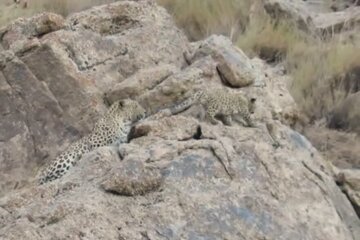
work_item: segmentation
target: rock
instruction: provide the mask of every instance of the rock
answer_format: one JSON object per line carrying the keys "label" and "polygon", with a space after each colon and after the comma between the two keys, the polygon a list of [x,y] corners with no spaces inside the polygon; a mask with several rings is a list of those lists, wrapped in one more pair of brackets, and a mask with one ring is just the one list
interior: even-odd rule
{"label": "rock", "polygon": [[140,70],[135,74],[121,82],[115,85],[112,90],[106,93],[106,98],[110,104],[121,98],[135,98],[141,95],[143,92],[148,91],[154,88],[162,82],[171,75],[172,75],[179,70],[176,67],[171,65],[162,65],[154,67],[147,69]]}
{"label": "rock", "polygon": [[147,193],[152,191],[156,191],[160,186],[162,181],[162,177],[159,171],[148,169],[144,167],[142,162],[130,161],[126,161],[120,168],[116,169],[112,169],[104,181],[101,186],[105,191],[120,195],[129,196],[143,195]]}
{"label": "rock", "polygon": [[317,9],[312,6],[311,1],[297,1],[275,0],[265,0],[264,6],[268,14],[278,21],[282,19],[286,21],[293,20],[299,28],[307,32],[316,33],[322,36],[327,36],[335,33],[339,33],[354,28],[354,26],[359,26],[360,20],[360,7],[355,7],[344,11],[334,12],[330,12],[324,8]]}
{"label": "rock", "polygon": [[360,99],[360,92],[358,92],[348,96],[346,99],[333,109],[329,116],[327,120],[327,126],[334,129],[338,129],[349,130],[355,132],[360,133],[360,113],[359,109]]}
{"label": "rock", "polygon": [[65,28],[66,25],[65,20],[62,16],[52,13],[43,13],[34,16],[34,17],[27,19],[20,18],[11,24],[1,29],[0,30],[1,42],[5,49],[10,49],[17,53],[23,53],[37,47],[40,44],[37,38],[41,37],[46,34],[55,31]]}
{"label": "rock", "polygon": [[255,72],[252,66],[249,58],[239,49],[234,46],[228,38],[221,36],[217,36],[215,35],[210,37],[204,41],[196,44],[196,48],[192,50],[194,52],[186,55],[186,59],[187,57],[188,62],[193,62],[197,59],[208,55],[212,56],[217,63],[217,69],[224,82],[230,86],[238,88],[243,87],[250,85],[254,82],[256,77]]}
{"label": "rock", "polygon": [[307,7],[305,1],[298,1],[276,0],[264,0],[264,7],[267,13],[274,19],[286,19],[294,21],[300,29],[307,31],[312,31],[314,27],[313,19],[313,15],[311,11]]}
{"label": "rock", "polygon": [[356,6],[360,6],[360,2],[356,0],[333,0],[331,5],[330,8],[334,11],[342,11],[351,7]]}
{"label": "rock", "polygon": [[316,31],[323,35],[338,33],[342,32],[346,30],[350,30],[354,28],[354,26],[360,26],[360,7],[356,7],[348,10],[336,12],[328,13],[322,13],[315,16],[313,20],[315,27]]}
{"label": "rock", "polygon": [[349,199],[353,206],[359,218],[360,218],[360,170],[356,169],[344,169],[339,171],[337,175],[337,184],[338,184]]}
{"label": "rock", "polygon": [[149,114],[155,113],[159,110],[173,105],[187,98],[193,93],[193,89],[204,87],[215,86],[221,83],[221,80],[216,71],[214,60],[210,58],[203,58],[205,59],[200,59],[193,64],[170,76],[153,88],[145,92],[136,98],[145,108]]}

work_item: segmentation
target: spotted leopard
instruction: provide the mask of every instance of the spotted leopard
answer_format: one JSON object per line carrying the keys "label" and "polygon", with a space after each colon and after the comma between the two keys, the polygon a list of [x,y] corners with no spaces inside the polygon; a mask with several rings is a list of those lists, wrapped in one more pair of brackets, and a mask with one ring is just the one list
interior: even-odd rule
{"label": "spotted leopard", "polygon": [[69,169],[79,161],[83,155],[97,148],[104,146],[118,144],[126,142],[132,124],[137,121],[145,117],[145,110],[135,101],[128,99],[114,102],[105,114],[95,125],[90,134],[82,138],[68,147],[66,151],[61,154],[43,171],[42,171],[38,180],[39,184],[43,184],[47,182],[52,181],[61,177],[67,173]]}
{"label": "spotted leopard", "polygon": [[233,92],[229,92],[222,88],[215,88],[213,89],[203,90],[199,90],[195,92],[192,96],[180,104],[170,109],[171,114],[176,114],[185,110],[194,105],[201,105],[205,113],[201,111],[201,115],[200,117],[202,120],[206,117],[213,124],[218,124],[219,122],[215,117],[219,117],[225,125],[231,126],[233,118],[238,121],[244,120],[247,126],[251,127],[255,126],[252,120],[250,115],[255,112],[255,106],[256,98],[247,99],[243,94],[239,92],[235,93]]}

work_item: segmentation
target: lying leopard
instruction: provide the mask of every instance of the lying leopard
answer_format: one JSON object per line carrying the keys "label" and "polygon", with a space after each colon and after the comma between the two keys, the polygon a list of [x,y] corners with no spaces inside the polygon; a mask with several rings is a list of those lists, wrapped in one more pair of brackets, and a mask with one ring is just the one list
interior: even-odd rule
{"label": "lying leopard", "polygon": [[128,99],[114,102],[103,117],[96,123],[90,134],[82,138],[68,147],[68,149],[57,157],[44,171],[42,171],[38,180],[39,184],[43,184],[47,182],[52,181],[61,177],[68,172],[68,170],[80,160],[83,155],[99,147],[104,146],[123,143],[127,141],[127,138],[133,123],[145,117],[145,110],[135,101]]}
{"label": "lying leopard", "polygon": [[240,120],[243,119],[248,127],[255,127],[250,115],[255,112],[255,106],[256,98],[252,98],[248,99],[241,93],[233,93],[229,92],[224,89],[220,88],[213,88],[215,89],[201,90],[196,91],[194,95],[180,104],[170,109],[171,114],[176,114],[185,110],[194,105],[201,105],[204,111],[202,111],[200,117],[202,121],[206,117],[213,124],[217,124],[220,122],[214,117],[220,117],[223,124],[231,126],[233,118],[238,121],[242,121]]}

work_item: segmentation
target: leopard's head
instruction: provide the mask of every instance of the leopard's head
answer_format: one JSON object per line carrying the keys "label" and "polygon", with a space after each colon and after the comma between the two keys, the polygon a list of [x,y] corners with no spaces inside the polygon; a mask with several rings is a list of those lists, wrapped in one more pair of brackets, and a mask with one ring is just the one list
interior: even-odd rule
{"label": "leopard's head", "polygon": [[113,105],[109,108],[112,109],[113,114],[116,114],[117,116],[122,118],[133,123],[145,118],[146,114],[146,112],[144,108],[136,101],[129,99],[124,99],[114,102]]}

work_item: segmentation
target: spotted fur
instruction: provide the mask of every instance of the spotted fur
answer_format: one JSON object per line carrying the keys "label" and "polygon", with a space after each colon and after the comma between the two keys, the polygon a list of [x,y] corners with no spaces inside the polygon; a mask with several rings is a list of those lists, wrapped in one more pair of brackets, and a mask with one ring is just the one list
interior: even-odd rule
{"label": "spotted fur", "polygon": [[194,105],[201,105],[205,111],[205,117],[202,113],[201,119],[207,118],[213,124],[217,124],[220,122],[214,117],[218,116],[222,121],[225,125],[232,125],[232,119],[240,121],[243,119],[249,127],[253,127],[254,125],[250,115],[255,112],[255,105],[256,99],[252,97],[249,101],[242,93],[233,93],[229,92],[224,89],[220,88],[215,89],[203,90],[196,91],[194,95],[180,104],[171,109],[171,113],[174,114],[181,112]]}
{"label": "spotted fur", "polygon": [[123,143],[127,141],[127,137],[130,131],[131,124],[145,117],[145,110],[135,101],[127,99],[114,102],[105,114],[95,125],[90,134],[82,138],[68,147],[66,151],[59,155],[41,174],[39,178],[39,183],[42,184],[59,178],[68,172],[68,170],[80,160],[83,155],[97,148],[104,146]]}

